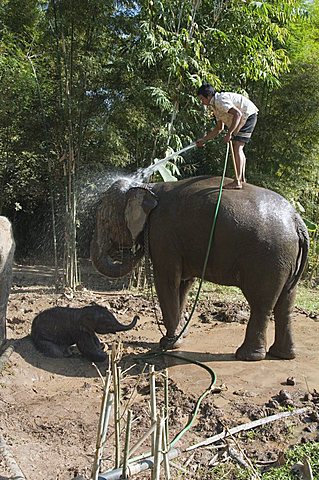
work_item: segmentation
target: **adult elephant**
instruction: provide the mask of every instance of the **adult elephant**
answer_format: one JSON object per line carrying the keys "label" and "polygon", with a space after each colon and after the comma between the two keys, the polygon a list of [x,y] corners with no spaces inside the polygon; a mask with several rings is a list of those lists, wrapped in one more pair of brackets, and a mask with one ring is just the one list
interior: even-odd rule
{"label": "adult elephant", "polygon": [[5,216],[0,216],[0,349],[2,344],[6,339],[6,313],[9,294],[10,293],[12,274],[12,268],[15,248],[15,244],[10,221]]}
{"label": "adult elephant", "polygon": [[[95,230],[91,243],[91,258],[98,271],[108,277],[118,277],[128,274],[143,254],[143,230],[148,227],[149,251],[153,265],[154,279],[167,336],[161,338],[161,345],[165,348],[173,343],[179,326],[188,291],[196,277],[201,277],[219,190],[220,178],[202,176],[174,182],[151,184],[137,184],[127,179],[120,179],[114,182],[104,194],[98,207]],[[246,183],[242,190],[224,190],[218,214],[214,236],[205,274],[205,280],[218,284],[236,286],[241,289],[250,306],[250,316],[243,344],[237,349],[236,358],[242,360],[260,360],[266,357],[266,331],[269,318],[273,311],[275,322],[275,340],[269,351],[271,355],[285,359],[291,359],[295,357],[291,325],[291,319],[297,283],[305,266],[309,243],[307,229],[301,218],[288,201],[275,192]]]}

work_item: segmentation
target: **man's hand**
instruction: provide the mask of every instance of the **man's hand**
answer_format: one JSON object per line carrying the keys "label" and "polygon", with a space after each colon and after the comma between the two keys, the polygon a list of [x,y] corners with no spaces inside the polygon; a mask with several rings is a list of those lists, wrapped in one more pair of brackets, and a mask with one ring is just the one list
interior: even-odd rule
{"label": "man's hand", "polygon": [[201,138],[196,141],[196,146],[200,148],[201,148],[205,145],[206,141],[207,140],[204,140]]}
{"label": "man's hand", "polygon": [[232,135],[232,134],[228,132],[225,136],[224,139],[224,143],[229,143],[231,141]]}

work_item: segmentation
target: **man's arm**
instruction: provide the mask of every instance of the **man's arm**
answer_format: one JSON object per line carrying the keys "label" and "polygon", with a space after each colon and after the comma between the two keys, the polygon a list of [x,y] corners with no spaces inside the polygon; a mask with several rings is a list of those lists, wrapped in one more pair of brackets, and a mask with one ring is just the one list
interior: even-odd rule
{"label": "man's arm", "polygon": [[218,120],[215,127],[212,129],[205,135],[201,138],[196,141],[197,148],[198,147],[203,147],[206,142],[215,138],[224,128],[224,123],[220,120]]}

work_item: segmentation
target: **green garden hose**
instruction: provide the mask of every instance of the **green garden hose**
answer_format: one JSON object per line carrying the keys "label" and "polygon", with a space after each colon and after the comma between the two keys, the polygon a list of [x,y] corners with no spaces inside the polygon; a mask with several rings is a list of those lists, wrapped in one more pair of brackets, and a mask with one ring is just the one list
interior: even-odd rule
{"label": "green garden hose", "polygon": [[[168,450],[172,448],[192,426],[196,418],[201,402],[210,392],[216,381],[216,375],[213,369],[206,365],[195,360],[191,360],[182,356],[169,352],[163,351],[161,352],[155,352],[143,355],[140,356],[145,359],[165,355],[192,363],[204,369],[209,373],[211,380],[209,387],[201,394],[196,403],[194,410],[190,419],[186,425],[174,438],[170,443],[168,447]],[[194,313],[198,302],[201,289],[204,279],[206,271],[208,260],[210,254],[216,223],[220,204],[222,195],[222,190],[226,172],[229,152],[229,144],[227,144],[226,156],[225,159],[223,173],[221,179],[218,197],[216,205],[211,229],[209,239],[208,246],[204,263],[201,277],[195,300],[189,317],[183,328],[177,337],[174,337],[174,343],[181,337],[189,324]]]}
{"label": "green garden hose", "polygon": [[228,159],[229,151],[229,143],[227,143],[227,146],[225,159],[223,172],[219,188],[219,192],[214,214],[212,225],[210,233],[208,245],[205,259],[199,285],[194,303],[189,317],[187,321],[178,336],[174,338],[174,344],[182,336],[189,324],[195,311],[199,298],[200,293],[204,279],[207,267],[207,265],[210,253],[213,240],[218,213],[220,205],[222,194],[223,185],[225,177]]}
{"label": "green garden hose", "polygon": [[[229,152],[229,142],[227,146],[223,172],[220,184],[218,197],[214,213],[211,231],[210,232],[209,241],[200,281],[195,300],[189,317],[186,323],[177,338],[177,340],[181,337],[189,324],[194,313],[198,302],[200,293],[204,279],[206,271],[208,260],[210,254],[217,218],[222,195],[222,190],[226,172]],[[213,369],[202,363],[195,360],[191,360],[187,359],[187,361],[204,368],[211,376],[211,381],[209,387],[201,394],[196,403],[192,416],[187,424],[175,437],[169,444],[169,448],[173,448],[174,446],[181,438],[192,426],[196,418],[201,402],[210,392],[216,381],[216,375]],[[163,354],[177,358],[183,359],[183,357],[171,353],[163,352]]]}

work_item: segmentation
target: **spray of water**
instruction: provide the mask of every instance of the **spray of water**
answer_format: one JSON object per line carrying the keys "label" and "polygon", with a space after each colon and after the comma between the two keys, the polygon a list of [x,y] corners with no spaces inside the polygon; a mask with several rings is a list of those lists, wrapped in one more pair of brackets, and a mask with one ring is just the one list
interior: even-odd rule
{"label": "spray of water", "polygon": [[133,177],[136,181],[147,182],[151,176],[151,175],[160,170],[160,167],[165,167],[166,164],[173,158],[180,155],[185,152],[195,147],[197,143],[193,142],[191,144],[176,152],[172,152],[171,154],[160,160],[155,159],[153,164],[145,168],[137,170]]}
{"label": "spray of water", "polygon": [[[135,173],[128,174],[118,171],[111,171],[95,173],[91,175],[86,171],[83,175],[79,175],[77,181],[77,238],[81,256],[88,256],[89,244],[94,228],[96,207],[103,193],[116,181],[120,179],[126,181],[122,182],[122,190],[127,190],[132,187],[149,181],[152,175],[158,171],[163,167],[173,158],[194,147],[193,143],[179,151],[173,152],[161,160],[156,159],[148,167],[137,170]],[[37,234],[33,244],[33,249],[30,255],[35,255],[39,258],[43,256],[52,255],[52,231],[51,218],[46,215],[43,219],[43,230]],[[64,243],[65,229],[64,222],[65,212],[64,197],[59,195],[55,200],[55,213],[57,241],[59,248],[59,255],[61,257]]]}
{"label": "spray of water", "polygon": [[176,152],[173,152],[161,160],[155,159],[153,163],[147,167],[138,169],[135,173],[128,175],[118,172],[110,171],[93,175],[89,179],[86,175],[85,181],[79,182],[78,195],[79,200],[78,205],[80,209],[87,210],[87,208],[96,203],[104,192],[116,181],[120,179],[125,181],[123,184],[123,189],[128,189],[135,185],[149,181],[150,177],[162,167],[166,165],[171,159],[195,147],[195,142],[191,143],[191,144]]}
{"label": "spray of water", "polygon": [[79,229],[78,233],[79,241],[87,244],[92,235],[94,224],[96,207],[103,193],[117,180],[124,180],[121,184],[121,188],[123,188],[123,192],[128,190],[132,187],[149,181],[151,176],[162,168],[173,158],[195,147],[195,142],[176,152],[173,152],[161,160],[155,159],[152,164],[145,168],[139,169],[134,173],[127,175],[122,172],[112,171],[96,173],[90,176],[86,173],[84,179],[78,179],[78,207]]}

